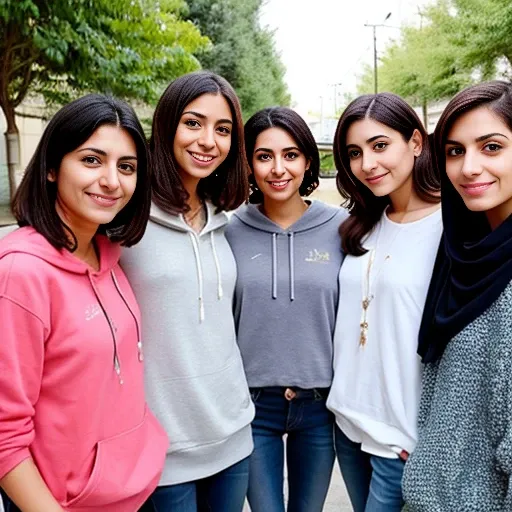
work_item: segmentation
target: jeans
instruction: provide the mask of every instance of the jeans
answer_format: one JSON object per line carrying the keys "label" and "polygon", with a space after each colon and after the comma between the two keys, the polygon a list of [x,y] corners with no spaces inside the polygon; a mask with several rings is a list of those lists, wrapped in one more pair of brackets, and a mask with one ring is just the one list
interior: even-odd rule
{"label": "jeans", "polygon": [[402,493],[402,479],[405,463],[401,458],[392,459],[376,456],[362,451],[359,443],[352,442],[336,425],[335,430],[335,440],[337,456],[340,468],[352,505],[354,512],[400,512],[404,504]]}
{"label": "jeans", "polygon": [[4,490],[0,490],[0,503],[2,503],[4,508],[4,512],[20,512],[19,508],[11,501],[3,491]]}
{"label": "jeans", "polygon": [[241,512],[243,508],[248,485],[249,457],[212,476],[200,480],[167,486],[161,486],[156,489],[140,510],[140,512]]}
{"label": "jeans", "polygon": [[287,511],[292,512],[321,512],[329,487],[335,457],[333,432],[334,418],[325,406],[328,389],[317,389],[304,390],[295,388],[296,397],[288,401],[284,396],[285,388],[277,387],[251,388],[251,393],[256,409],[256,415],[252,425],[254,448],[250,461],[248,499],[252,512],[283,512],[285,508],[283,491],[284,475],[284,446],[283,435],[287,433],[286,452],[289,496]]}

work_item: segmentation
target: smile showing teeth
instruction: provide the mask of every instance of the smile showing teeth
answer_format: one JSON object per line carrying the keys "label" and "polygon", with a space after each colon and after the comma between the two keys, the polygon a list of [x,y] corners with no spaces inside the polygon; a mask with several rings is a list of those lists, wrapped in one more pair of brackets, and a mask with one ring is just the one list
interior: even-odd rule
{"label": "smile showing teeth", "polygon": [[192,152],[191,155],[196,159],[203,162],[209,162],[213,160],[213,156],[208,156],[202,155],[195,153]]}
{"label": "smile showing teeth", "polygon": [[280,181],[269,181],[268,183],[273,187],[278,189],[282,189],[286,187],[290,180],[284,180]]}
{"label": "smile showing teeth", "polygon": [[92,200],[98,204],[105,206],[111,206],[115,204],[116,203],[118,198],[101,196],[89,193],[88,195],[90,196]]}

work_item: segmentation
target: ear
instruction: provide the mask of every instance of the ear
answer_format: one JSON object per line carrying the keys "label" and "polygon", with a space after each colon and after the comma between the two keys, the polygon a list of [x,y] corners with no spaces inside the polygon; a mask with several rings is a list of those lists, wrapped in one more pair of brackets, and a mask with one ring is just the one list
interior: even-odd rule
{"label": "ear", "polygon": [[311,164],[311,160],[309,159],[308,158],[307,163],[305,169],[306,172],[308,172],[310,168]]}
{"label": "ear", "polygon": [[56,174],[54,170],[53,169],[49,171],[47,175],[47,180],[51,182],[55,182],[56,180]]}
{"label": "ear", "polygon": [[415,129],[411,137],[409,142],[412,146],[413,152],[415,157],[417,157],[421,155],[423,147],[423,138],[421,134],[418,129]]}

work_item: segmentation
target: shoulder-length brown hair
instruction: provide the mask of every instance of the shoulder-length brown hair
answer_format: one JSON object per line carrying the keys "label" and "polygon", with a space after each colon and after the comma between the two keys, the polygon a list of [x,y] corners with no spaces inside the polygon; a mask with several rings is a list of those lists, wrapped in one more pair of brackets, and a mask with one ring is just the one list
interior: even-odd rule
{"label": "shoulder-length brown hair", "polygon": [[48,173],[52,170],[58,174],[64,156],[73,151],[87,141],[97,129],[104,125],[117,126],[127,131],[134,141],[137,151],[137,181],[135,190],[129,202],[114,218],[110,223],[99,226],[98,233],[107,234],[111,240],[126,246],[130,246],[138,242],[144,234],[149,216],[151,202],[149,157],[145,134],[134,110],[126,103],[108,96],[96,94],[89,94],[62,107],[51,119],[44,132],[15,195],[12,206],[12,210],[19,226],[31,226],[40,233],[57,249],[65,248],[74,252],[77,247],[76,237],[69,227],[62,221],[55,208],[57,193],[57,183],[48,181]]}
{"label": "shoulder-length brown hair", "polygon": [[199,198],[210,200],[218,210],[230,211],[237,208],[247,199],[249,191],[248,178],[248,166],[245,153],[242,116],[239,100],[233,88],[224,78],[210,71],[200,71],[184,75],[171,82],[161,97],[154,113],[150,143],[150,150],[153,164],[152,197],[155,204],[163,210],[172,214],[189,211],[187,203],[189,196],[183,185],[173,151],[173,143],[179,121],[186,106],[203,94],[220,94],[225,98],[230,108],[233,119],[231,146],[227,158],[211,175],[200,180],[198,187]]}
{"label": "shoulder-length brown hair", "polygon": [[354,122],[365,119],[370,119],[383,124],[400,133],[405,141],[409,141],[415,129],[422,135],[422,152],[415,160],[412,173],[414,190],[422,200],[435,203],[440,201],[440,185],[439,174],[432,160],[428,135],[415,111],[400,97],[389,92],[360,96],[349,104],[339,120],[333,144],[334,160],[337,171],[336,182],[341,196],[346,200],[350,215],[342,224],[340,228],[343,250],[350,255],[359,256],[367,252],[362,245],[362,239],[377,224],[390,200],[388,196],[377,197],[363,184],[353,176],[346,144],[347,131]]}

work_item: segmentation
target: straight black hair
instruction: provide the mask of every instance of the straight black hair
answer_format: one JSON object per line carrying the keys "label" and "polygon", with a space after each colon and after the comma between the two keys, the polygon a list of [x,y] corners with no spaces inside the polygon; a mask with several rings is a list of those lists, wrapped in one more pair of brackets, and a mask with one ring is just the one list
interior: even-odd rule
{"label": "straight black hair", "polygon": [[400,97],[391,93],[379,93],[360,96],[351,102],[344,111],[338,123],[333,146],[334,160],[337,171],[337,187],[342,197],[348,201],[349,216],[340,227],[343,249],[348,254],[359,256],[366,252],[362,245],[362,239],[377,224],[390,200],[388,196],[377,197],[363,184],[353,177],[348,152],[346,148],[346,138],[348,130],[354,122],[365,119],[370,119],[383,124],[400,133],[407,143],[417,129],[422,137],[422,152],[415,160],[412,172],[414,190],[422,200],[434,203],[440,202],[440,181],[437,169],[432,160],[428,135],[415,111]]}
{"label": "straight black hair", "polygon": [[77,148],[87,141],[97,129],[104,125],[118,126],[128,132],[136,145],[137,153],[137,180],[135,192],[127,205],[122,209],[110,223],[100,226],[98,233],[107,234],[112,241],[128,246],[135,244],[142,238],[148,221],[151,201],[149,157],[146,140],[143,129],[133,109],[124,102],[107,96],[96,94],[89,94],[66,105],[53,116],[44,132],[14,197],[12,208],[13,213],[20,226],[31,226],[40,233],[57,249],[65,248],[73,252],[77,247],[76,237],[60,218],[55,207],[57,195],[57,184],[48,180],[48,175],[51,171],[58,174],[63,157]]}
{"label": "straight black hair", "polygon": [[171,82],[161,97],[154,113],[150,143],[150,149],[154,166],[152,198],[156,205],[168,213],[172,214],[190,211],[187,201],[189,196],[183,185],[173,151],[174,139],[179,122],[186,106],[200,96],[204,94],[222,95],[228,103],[233,119],[231,146],[227,158],[211,175],[200,180],[197,191],[200,198],[210,200],[216,207],[218,211],[222,210],[227,211],[235,209],[246,200],[249,192],[248,177],[248,165],[246,160],[241,109],[239,100],[233,88],[224,78],[209,71],[199,71],[184,75]]}
{"label": "straight black hair", "polygon": [[[269,128],[277,127],[286,131],[293,139],[310,164],[299,190],[300,196],[308,196],[319,186],[319,179],[320,162],[318,148],[310,129],[302,117],[290,108],[284,107],[268,107],[254,114],[247,122],[244,128],[247,159],[252,170],[253,153],[258,135]],[[263,203],[263,195],[256,184],[252,171],[249,177],[251,192],[249,199],[251,203]]]}

